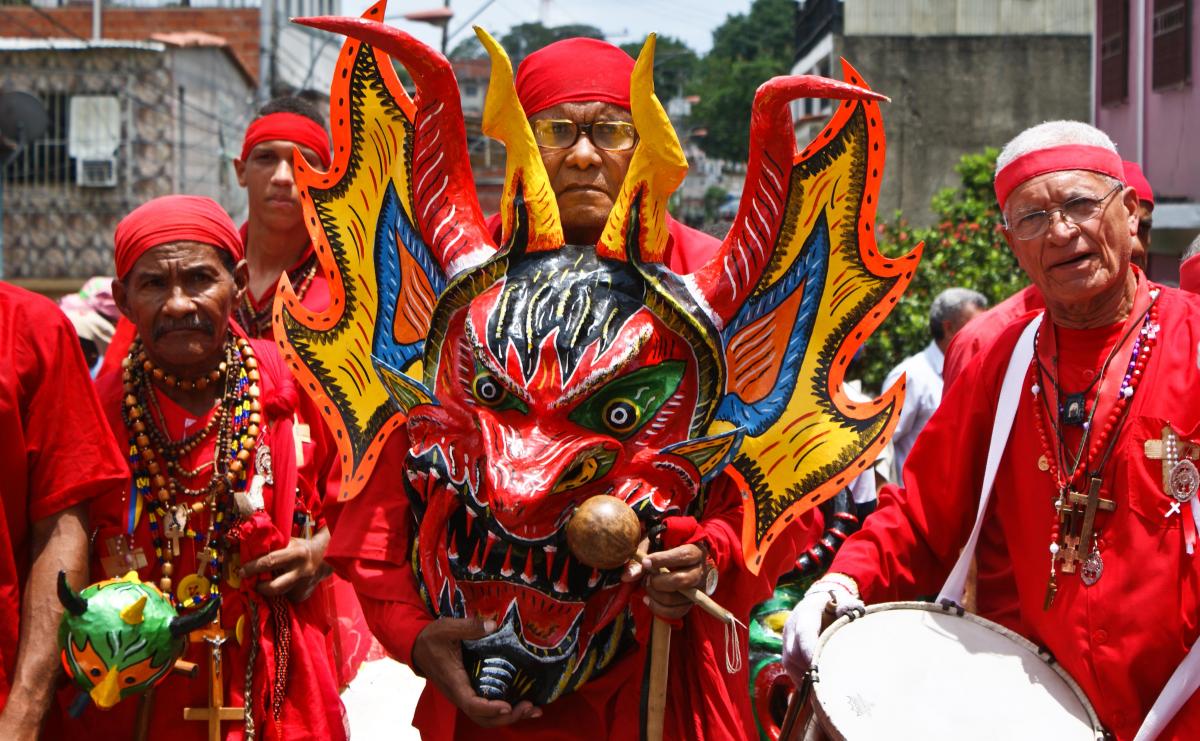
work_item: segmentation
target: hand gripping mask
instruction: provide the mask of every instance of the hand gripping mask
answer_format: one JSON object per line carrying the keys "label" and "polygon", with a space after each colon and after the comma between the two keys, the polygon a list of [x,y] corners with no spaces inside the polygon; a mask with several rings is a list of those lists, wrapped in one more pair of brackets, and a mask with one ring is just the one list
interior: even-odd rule
{"label": "hand gripping mask", "polygon": [[[699,513],[712,478],[727,475],[743,494],[745,567],[757,572],[766,548],[798,513],[835,494],[884,448],[903,393],[895,387],[870,404],[852,404],[840,390],[845,364],[908,285],[919,255],[887,259],[874,250],[871,232],[883,156],[878,99],[846,65],[848,83],[814,77],[778,77],[760,87],[754,105],[750,162],[740,212],[717,256],[694,275],[676,276],[664,267],[666,200],[683,179],[687,162],[652,85],[654,37],[648,38],[632,74],[631,107],[640,142],[599,243],[565,245],[553,191],[515,90],[510,60],[490,35],[477,31],[493,62],[483,128],[508,150],[499,245],[485,227],[474,191],[458,88],[448,61],[407,34],[382,24],[382,2],[360,18],[309,18],[300,23],[346,35],[331,95],[335,162],[322,174],[295,160],[302,201],[323,267],[331,278],[331,305],[325,313],[306,310],[285,285],[276,303],[275,334],[297,377],[316,399],[341,447],[343,498],[354,497],[374,471],[384,442],[403,427],[409,446],[404,472],[386,473],[412,502],[411,562],[428,609],[434,616],[482,616],[500,626],[491,636],[464,644],[465,668],[481,696],[546,704],[604,672],[633,642],[629,586],[619,582],[620,570],[585,567],[566,548],[565,524],[580,503],[600,493],[620,497],[651,527],[668,516]],[[815,143],[796,153],[788,102],[807,95],[844,101]],[[395,77],[392,60],[404,65],[416,86],[411,100]]]}

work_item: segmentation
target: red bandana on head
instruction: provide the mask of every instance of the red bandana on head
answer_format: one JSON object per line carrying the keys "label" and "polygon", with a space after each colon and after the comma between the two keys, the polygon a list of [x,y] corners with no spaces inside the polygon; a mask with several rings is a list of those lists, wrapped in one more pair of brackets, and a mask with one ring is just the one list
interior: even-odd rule
{"label": "red bandana on head", "polygon": [[246,130],[240,160],[246,161],[252,148],[262,142],[279,140],[288,141],[311,150],[318,155],[322,167],[327,169],[331,162],[331,152],[328,134],[323,127],[313,120],[305,116],[293,113],[281,112],[264,115],[252,122]]}
{"label": "red bandana on head", "polygon": [[224,209],[212,199],[206,197],[183,195],[173,195],[154,199],[139,207],[122,219],[115,231],[114,259],[118,278],[124,278],[136,262],[144,253],[157,246],[182,241],[192,241],[211,245],[232,255],[235,261],[240,261],[244,254],[243,243],[236,227]]}
{"label": "red bandana on head", "polygon": [[570,38],[551,44],[529,55],[520,63],[515,82],[518,98],[527,117],[561,103],[598,101],[613,104],[625,109],[630,109],[630,80],[635,62],[627,53],[607,42],[589,38]]}
{"label": "red bandana on head", "polygon": [[997,172],[995,179],[995,189],[999,206],[1003,209],[1010,194],[1021,184],[1037,176],[1052,172],[1072,170],[1086,170],[1108,175],[1120,181],[1126,182],[1122,160],[1115,151],[1094,145],[1061,145],[1033,151],[1018,157]]}
{"label": "red bandana on head", "polygon": [[1123,161],[1124,176],[1123,180],[1129,186],[1133,187],[1137,192],[1139,201],[1146,202],[1152,205],[1154,204],[1154,195],[1150,183],[1137,163],[1129,161]]}

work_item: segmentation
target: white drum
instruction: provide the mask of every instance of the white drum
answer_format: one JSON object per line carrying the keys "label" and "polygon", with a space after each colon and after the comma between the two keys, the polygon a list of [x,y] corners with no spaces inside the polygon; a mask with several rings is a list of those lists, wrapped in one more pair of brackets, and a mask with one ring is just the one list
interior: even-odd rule
{"label": "white drum", "polygon": [[[810,697],[814,719],[828,737],[842,741],[865,741],[877,739],[970,739],[974,740],[1053,739],[1057,741],[1098,741],[1106,737],[1097,717],[1078,685],[1055,663],[1024,638],[995,623],[929,603],[899,602],[869,606],[864,617],[838,619],[823,633],[813,661],[815,679]],[[814,737],[810,727],[804,738]]]}

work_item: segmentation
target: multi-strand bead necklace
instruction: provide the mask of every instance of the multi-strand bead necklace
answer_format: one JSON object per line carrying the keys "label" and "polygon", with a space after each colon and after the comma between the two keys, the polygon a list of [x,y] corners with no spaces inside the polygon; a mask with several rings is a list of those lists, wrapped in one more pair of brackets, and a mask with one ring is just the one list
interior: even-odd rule
{"label": "multi-strand bead necklace", "polygon": [[[130,433],[129,460],[134,476],[135,495],[144,502],[152,543],[161,568],[160,589],[180,607],[195,607],[214,597],[218,592],[226,548],[225,535],[235,511],[234,492],[246,489],[249,460],[256,447],[262,424],[258,363],[248,341],[238,337],[226,343],[225,358],[214,370],[197,379],[180,379],[159,369],[146,357],[141,340],[135,342],[123,364],[124,420]],[[201,390],[225,378],[225,383],[217,407],[203,428],[179,441],[171,441],[152,384],[184,390]],[[173,594],[174,558],[179,555],[178,540],[192,539],[196,547],[197,583],[208,587],[191,594]],[[183,467],[181,461],[191,452],[214,437],[212,462],[191,470]],[[201,533],[191,526],[194,517],[208,511],[208,527]],[[202,476],[210,468],[206,485],[194,489],[184,485]],[[204,576],[211,567],[213,578]]]}
{"label": "multi-strand bead necklace", "polygon": [[[1083,434],[1077,451],[1071,457],[1061,427],[1052,411],[1042,385],[1047,379],[1035,352],[1032,375],[1034,379],[1030,391],[1039,402],[1033,414],[1044,453],[1038,467],[1049,471],[1056,483],[1054,507],[1057,514],[1053,521],[1050,540],[1050,576],[1044,608],[1049,609],[1057,590],[1057,563],[1062,560],[1064,573],[1073,573],[1079,552],[1089,554],[1081,571],[1081,580],[1089,586],[1099,579],[1103,569],[1103,561],[1099,554],[1098,531],[1088,529],[1087,523],[1094,519],[1096,507],[1105,500],[1098,500],[1100,475],[1110,457],[1134,394],[1143,377],[1157,339],[1158,329],[1157,290],[1150,291],[1151,302],[1140,321],[1141,327],[1134,341],[1129,361],[1110,413],[1098,431],[1093,423],[1101,391],[1097,391],[1090,414],[1082,424]],[[1089,488],[1096,489],[1095,502],[1089,503],[1090,514],[1077,508],[1078,502],[1071,495]],[[1127,333],[1117,343],[1097,378],[1103,376],[1109,362],[1126,340]],[[1053,429],[1056,439],[1052,442],[1047,432],[1047,425]],[[1062,532],[1062,524],[1070,521],[1070,532]],[[1035,347],[1041,338],[1039,329]]]}

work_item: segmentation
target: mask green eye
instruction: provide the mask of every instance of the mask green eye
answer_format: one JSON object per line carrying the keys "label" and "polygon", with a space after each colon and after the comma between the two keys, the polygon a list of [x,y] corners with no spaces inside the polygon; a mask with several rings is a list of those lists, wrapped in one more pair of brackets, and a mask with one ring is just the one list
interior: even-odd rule
{"label": "mask green eye", "polygon": [[656,415],[662,406],[676,391],[682,379],[686,366],[682,361],[666,361],[656,365],[644,367],[626,375],[614,379],[594,393],[571,412],[569,419],[582,427],[621,439],[629,438]]}
{"label": "mask green eye", "polygon": [[477,366],[476,375],[471,386],[472,393],[476,401],[484,406],[501,411],[515,409],[523,413],[528,413],[528,407],[517,397],[509,392],[494,375],[482,367]]}

